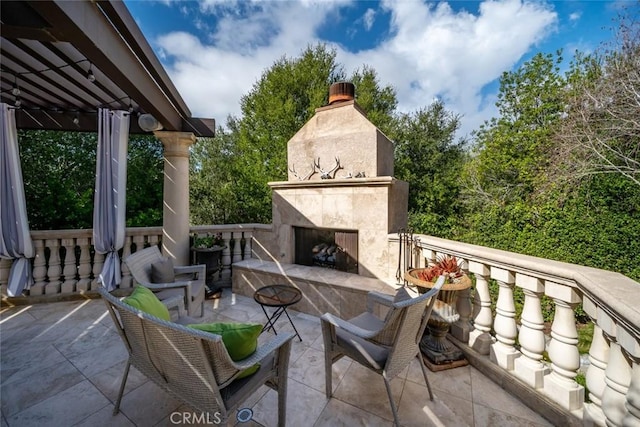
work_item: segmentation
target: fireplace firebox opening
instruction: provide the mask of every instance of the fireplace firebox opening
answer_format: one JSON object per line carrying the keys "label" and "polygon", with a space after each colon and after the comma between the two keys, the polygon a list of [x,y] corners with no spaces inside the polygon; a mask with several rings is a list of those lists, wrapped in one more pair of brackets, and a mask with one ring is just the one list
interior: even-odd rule
{"label": "fireplace firebox opening", "polygon": [[307,266],[317,266],[325,268],[331,268],[349,273],[358,274],[358,230],[343,230],[320,228],[316,228],[294,227],[294,239],[295,243],[294,254],[294,263]]}

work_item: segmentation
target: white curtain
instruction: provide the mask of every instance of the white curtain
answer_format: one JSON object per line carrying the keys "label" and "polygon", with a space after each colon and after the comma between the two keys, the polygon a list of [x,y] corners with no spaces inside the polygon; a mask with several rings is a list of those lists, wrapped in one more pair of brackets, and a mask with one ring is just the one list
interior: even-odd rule
{"label": "white curtain", "polygon": [[113,290],[121,281],[120,261],[118,251],[124,246],[125,236],[126,169],[129,126],[129,113],[122,111],[111,111],[107,109],[99,109],[98,118],[98,141],[93,225],[93,242],[96,252],[107,255],[98,281],[109,291]]}
{"label": "white curtain", "polygon": [[29,259],[34,257],[34,249],[30,234],[26,210],[25,196],[19,154],[15,117],[15,110],[9,108],[7,104],[1,103],[0,130],[1,134],[0,147],[0,258],[14,259],[10,272],[7,292],[9,296],[18,296],[26,289],[30,288],[33,283],[32,271]]}

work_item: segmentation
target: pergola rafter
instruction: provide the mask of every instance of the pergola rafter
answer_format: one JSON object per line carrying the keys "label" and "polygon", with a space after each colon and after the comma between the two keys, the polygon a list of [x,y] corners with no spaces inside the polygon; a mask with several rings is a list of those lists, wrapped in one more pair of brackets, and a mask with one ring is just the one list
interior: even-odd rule
{"label": "pergola rafter", "polygon": [[[90,1],[38,0],[34,1],[4,1],[0,3],[0,67],[1,101],[19,107],[16,116],[18,128],[75,131],[96,131],[96,114],[99,107],[122,110],[132,109],[137,113],[147,113],[153,115],[167,131],[193,132],[195,136],[214,136],[215,120],[194,118],[126,7],[121,1],[107,0]],[[131,133],[143,133],[135,120],[131,120]],[[95,78],[93,82],[87,78],[90,69]]]}

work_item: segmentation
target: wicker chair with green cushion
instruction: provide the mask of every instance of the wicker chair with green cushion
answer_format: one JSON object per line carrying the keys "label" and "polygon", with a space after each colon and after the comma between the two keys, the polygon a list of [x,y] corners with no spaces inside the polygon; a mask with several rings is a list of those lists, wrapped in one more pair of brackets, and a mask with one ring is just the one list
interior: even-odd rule
{"label": "wicker chair with green cushion", "polygon": [[[115,297],[101,287],[97,289],[105,302],[129,355],[113,414],[118,414],[130,367],[133,366],[174,398],[188,405],[190,409],[212,420],[221,419],[220,425],[227,425],[228,420],[246,399],[265,384],[278,392],[278,426],[285,426],[288,365],[293,333],[280,333],[264,344],[258,345],[254,352],[241,360],[233,361],[221,336],[164,320],[144,312]],[[258,370],[247,376],[247,369],[255,369],[257,364]]]}
{"label": "wicker chair with green cushion", "polygon": [[[332,365],[342,357],[346,356],[383,377],[396,426],[399,426],[397,410],[392,397],[389,381],[403,371],[414,358],[421,358],[419,345],[438,294],[445,280],[444,276],[440,276],[434,287],[424,294],[412,296],[403,288],[399,289],[395,297],[371,291],[367,296],[367,311],[347,321],[328,313],[324,314],[321,319],[325,356],[325,382],[327,399],[332,397]],[[388,308],[385,318],[381,319],[374,314],[374,303],[380,304]],[[420,363],[431,401],[433,397],[424,364],[420,359]]]}
{"label": "wicker chair with green cushion", "polygon": [[147,248],[137,251],[126,258],[125,262],[137,283],[152,290],[160,300],[175,300],[175,296],[182,296],[189,316],[195,317],[199,308],[199,316],[204,315],[206,268],[205,264],[192,266],[173,266],[171,260],[162,256],[158,247],[154,245]]}

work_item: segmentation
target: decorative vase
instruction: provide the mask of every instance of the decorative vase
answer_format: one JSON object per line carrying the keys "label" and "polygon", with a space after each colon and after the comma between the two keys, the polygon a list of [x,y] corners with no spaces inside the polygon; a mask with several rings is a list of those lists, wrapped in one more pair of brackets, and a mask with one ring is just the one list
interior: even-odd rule
{"label": "decorative vase", "polygon": [[[464,359],[463,353],[446,338],[451,325],[459,319],[459,315],[456,308],[459,291],[470,288],[471,284],[471,280],[466,274],[456,280],[456,282],[450,283],[445,283],[438,294],[434,307],[428,322],[428,331],[421,340],[420,347],[422,352],[432,364],[438,365],[447,364]],[[424,268],[412,269],[407,271],[404,278],[410,283],[420,288],[429,289],[435,286],[435,283],[425,281],[419,278],[419,274]]]}

